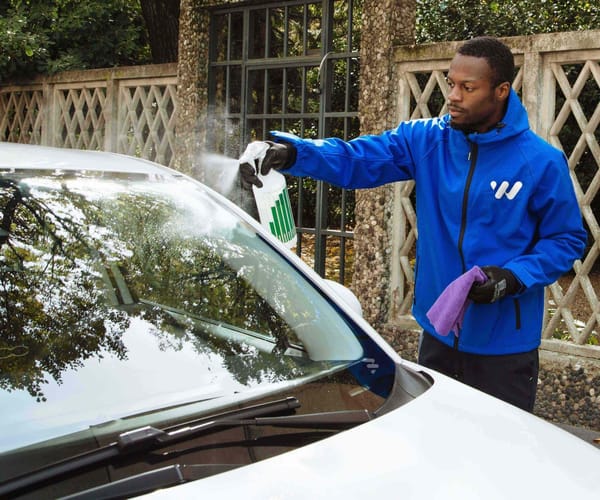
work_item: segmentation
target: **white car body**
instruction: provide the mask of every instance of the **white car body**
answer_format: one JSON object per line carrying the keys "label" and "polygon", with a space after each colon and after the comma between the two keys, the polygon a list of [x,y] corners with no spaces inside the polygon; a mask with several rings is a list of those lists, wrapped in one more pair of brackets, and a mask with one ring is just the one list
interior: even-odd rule
{"label": "white car body", "polygon": [[[336,302],[391,358],[414,369],[428,373],[434,382],[432,387],[412,401],[368,422],[319,441],[262,461],[203,479],[149,493],[149,498],[298,499],[328,498],[337,499],[397,498],[426,500],[441,499],[556,499],[597,500],[600,496],[600,453],[598,449],[552,424],[442,375],[401,358],[359,315],[355,302],[352,306],[328,284],[261,228],[260,224],[236,207],[234,211],[261,232],[296,266],[303,266],[305,274],[329,295],[337,295]],[[91,168],[98,168],[98,159],[105,168],[111,168],[115,154],[36,148],[37,159],[32,159],[33,149],[24,145],[0,144],[0,167],[41,167],[49,165],[63,169],[80,168],[88,162]],[[143,160],[119,157],[119,169],[160,173],[175,172]]]}
{"label": "white car body", "polygon": [[333,437],[258,463],[199,481],[151,493],[150,498],[171,499],[193,498],[300,499],[324,498],[335,499],[396,498],[416,500],[493,500],[542,498],[546,500],[561,499],[594,500],[599,496],[598,474],[600,452],[588,443],[543,420],[428,369],[435,381],[434,386],[419,398],[392,412]]}

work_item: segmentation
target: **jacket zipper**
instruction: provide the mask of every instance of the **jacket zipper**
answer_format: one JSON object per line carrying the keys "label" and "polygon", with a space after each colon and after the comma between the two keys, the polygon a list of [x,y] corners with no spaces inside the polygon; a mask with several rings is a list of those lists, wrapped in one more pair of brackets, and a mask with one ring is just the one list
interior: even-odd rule
{"label": "jacket zipper", "polygon": [[461,260],[463,273],[467,272],[463,249],[463,242],[465,234],[467,222],[467,208],[470,188],[477,160],[478,152],[478,145],[475,143],[469,142],[470,148],[468,159],[470,160],[469,172],[466,180],[462,203],[461,226],[458,242],[458,249]]}
{"label": "jacket zipper", "polygon": [[[468,158],[470,162],[469,170],[465,185],[462,202],[461,225],[458,242],[458,249],[461,260],[463,273],[467,272],[463,249],[463,242],[465,234],[467,221],[467,208],[470,188],[477,160],[478,152],[478,144],[469,141],[470,147]],[[454,341],[454,348],[458,350],[459,337],[455,336]]]}

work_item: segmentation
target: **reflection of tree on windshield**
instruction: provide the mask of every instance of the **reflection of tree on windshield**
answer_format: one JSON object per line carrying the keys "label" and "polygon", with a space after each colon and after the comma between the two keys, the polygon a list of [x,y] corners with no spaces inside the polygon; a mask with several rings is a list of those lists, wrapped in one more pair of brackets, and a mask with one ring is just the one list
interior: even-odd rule
{"label": "reflection of tree on windshield", "polygon": [[85,205],[76,195],[53,197],[50,193],[43,203],[29,196],[26,187],[7,180],[0,180],[0,286],[0,388],[11,390],[24,389],[40,400],[44,399],[42,388],[47,373],[60,383],[62,370],[82,365],[82,361],[105,350],[112,352],[121,358],[125,355],[119,333],[128,319],[117,311],[112,311],[103,305],[104,300],[97,290],[98,273],[91,268],[89,249],[81,236],[78,227],[83,221],[73,219],[73,214],[83,215],[79,206]]}
{"label": "reflection of tree on windshield", "polygon": [[[242,384],[289,377],[299,367],[288,358],[281,355],[289,343],[288,335],[293,335],[289,327],[257,293],[245,277],[246,268],[235,269],[229,264],[237,259],[252,260],[253,273],[273,274],[272,264],[264,253],[234,243],[230,238],[211,233],[187,231],[183,228],[193,224],[187,219],[206,217],[206,213],[188,213],[184,210],[177,210],[161,199],[142,197],[132,200],[132,195],[122,194],[119,199],[129,209],[112,212],[115,219],[114,229],[120,239],[128,240],[132,253],[123,272],[134,297],[173,308],[194,316],[206,318],[273,337],[279,355],[267,356],[242,343],[212,340],[209,350],[220,354],[229,372]],[[190,325],[182,332],[166,326],[165,321],[162,326],[161,346],[178,349],[186,342],[192,342],[199,351],[203,351],[203,342],[196,342],[198,332]],[[289,300],[281,286],[280,301]],[[227,253],[227,263],[223,258]]]}
{"label": "reflection of tree on windshield", "polygon": [[[296,361],[282,355],[294,334],[291,328],[254,289],[248,277],[253,274],[268,275],[273,284],[272,297],[280,308],[297,310],[283,283],[287,277],[273,276],[272,263],[262,250],[251,248],[210,231],[188,231],[181,228],[214,216],[212,201],[208,210],[202,203],[185,208],[177,199],[179,193],[149,195],[137,189],[125,190],[113,182],[106,191],[98,178],[88,194],[89,180],[77,173],[68,177],[50,176],[36,186],[0,178],[0,388],[8,390],[24,389],[40,400],[44,399],[43,386],[49,376],[60,383],[63,370],[80,367],[87,358],[112,354],[123,360],[127,354],[121,338],[133,316],[141,316],[149,327],[148,333],[157,336],[163,349],[180,349],[191,343],[198,352],[218,355],[229,374],[244,385],[298,376],[301,369]],[[181,324],[168,310],[177,310],[188,316],[202,318],[260,334],[272,339],[275,347],[273,355],[241,342],[230,342],[214,338],[190,324]],[[298,322],[306,321],[308,313],[298,312]],[[193,196],[201,196],[194,188]]]}

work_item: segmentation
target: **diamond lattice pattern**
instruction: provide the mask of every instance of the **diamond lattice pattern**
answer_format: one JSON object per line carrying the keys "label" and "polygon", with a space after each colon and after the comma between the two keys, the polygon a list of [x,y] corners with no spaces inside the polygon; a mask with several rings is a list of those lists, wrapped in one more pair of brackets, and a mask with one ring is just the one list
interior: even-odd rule
{"label": "diamond lattice pattern", "polygon": [[597,218],[600,200],[597,195],[600,187],[600,148],[599,144],[600,102],[600,66],[598,61],[589,60],[584,63],[572,64],[562,64],[554,63],[549,66],[556,85],[556,114],[550,128],[548,140],[567,154],[572,179],[589,235],[588,249],[582,261],[576,261],[573,279],[555,283],[549,287],[550,319],[544,331],[544,337],[567,336],[578,344],[597,343],[600,321],[598,297],[592,279],[600,271],[594,268],[598,259],[600,231]]}
{"label": "diamond lattice pattern", "polygon": [[172,145],[175,140],[175,117],[176,87],[173,83],[164,85],[132,86],[122,86],[119,98],[120,102],[119,133],[119,149],[127,154],[141,156],[165,165],[169,165],[173,157]]}
{"label": "diamond lattice pattern", "polygon": [[57,140],[63,147],[96,150],[103,148],[105,128],[104,112],[106,97],[106,87],[85,88],[74,88],[56,89],[55,94],[59,117],[58,122]]}
{"label": "diamond lattice pattern", "polygon": [[[146,76],[142,78],[112,79],[52,82],[43,84],[0,87],[0,141],[40,144],[70,148],[113,151],[142,157],[169,166],[174,162],[177,76],[173,74],[158,77]],[[119,72],[137,74],[139,70],[132,68]]]}
{"label": "diamond lattice pattern", "polygon": [[8,90],[0,93],[0,140],[10,142],[27,143],[36,144],[41,142],[42,126],[41,111],[43,99],[43,93],[41,89],[22,89],[15,91]]}

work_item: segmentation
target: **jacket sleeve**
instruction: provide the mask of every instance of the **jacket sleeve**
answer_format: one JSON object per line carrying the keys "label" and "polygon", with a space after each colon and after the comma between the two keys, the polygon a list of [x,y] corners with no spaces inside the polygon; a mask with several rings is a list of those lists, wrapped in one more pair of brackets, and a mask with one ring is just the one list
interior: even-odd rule
{"label": "jacket sleeve", "polygon": [[365,135],[346,142],[338,138],[318,139],[302,139],[290,133],[275,131],[271,133],[277,142],[291,142],[296,148],[297,154],[295,163],[283,172],[295,176],[305,176],[324,181],[342,188],[352,189],[377,187],[390,182],[413,179],[414,175],[413,155],[411,151],[409,136],[412,132],[411,122],[404,122],[396,128],[378,135]]}
{"label": "jacket sleeve", "polygon": [[533,246],[529,252],[508,262],[505,266],[516,274],[526,288],[549,285],[555,281],[563,274],[571,269],[575,260],[581,258],[586,246],[587,234],[583,226],[581,215],[565,156],[561,153],[546,163],[540,182],[528,205],[538,216],[538,231]]}

